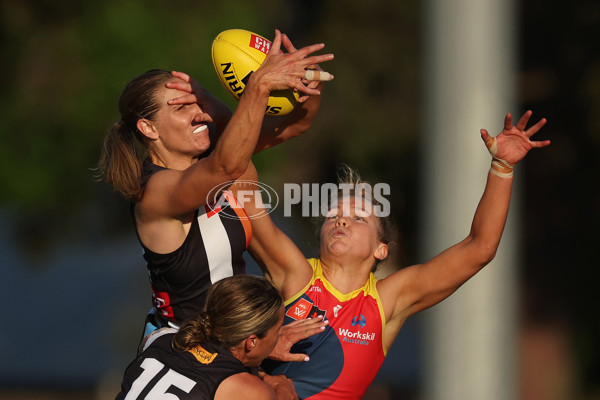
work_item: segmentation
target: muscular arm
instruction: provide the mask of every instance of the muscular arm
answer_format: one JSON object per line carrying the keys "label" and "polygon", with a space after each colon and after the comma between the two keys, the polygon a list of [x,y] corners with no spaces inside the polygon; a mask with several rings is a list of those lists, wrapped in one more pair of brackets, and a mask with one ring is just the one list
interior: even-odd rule
{"label": "muscular arm", "polygon": [[278,397],[273,389],[259,378],[248,373],[239,373],[226,378],[217,388],[214,399],[219,400],[243,399],[254,400],[278,400]]}
{"label": "muscular arm", "polygon": [[409,316],[434,305],[448,297],[492,260],[496,254],[508,214],[513,181],[511,168],[524,157],[531,148],[548,146],[550,141],[533,142],[528,139],[546,123],[544,119],[525,131],[531,112],[527,112],[516,126],[512,126],[512,120],[510,114],[506,116],[504,129],[494,140],[485,130],[481,132],[483,140],[490,146],[493,139],[497,144],[497,152],[490,151],[494,156],[494,161],[505,163],[506,168],[501,174],[493,167],[488,174],[486,187],[476,210],[469,234],[465,239],[444,251],[426,263],[405,268],[380,281],[378,286],[388,321],[386,328],[386,337],[391,343],[402,325]]}
{"label": "muscular arm", "polygon": [[[254,195],[250,197],[249,201],[245,202],[244,206],[252,224],[252,239],[250,245],[250,252],[265,274],[285,300],[300,291],[310,280],[312,276],[312,269],[302,253],[289,237],[276,226],[269,215],[261,204],[256,204]],[[245,182],[243,185],[237,184],[232,187],[232,191],[236,194],[238,190],[258,190],[258,186],[246,182],[250,181],[256,182],[258,179],[255,167],[251,164],[246,172],[239,181]]]}
{"label": "muscular arm", "polygon": [[319,91],[308,87],[301,82],[305,67],[332,59],[331,55],[309,56],[310,54],[323,48],[322,44],[311,45],[291,53],[283,54],[279,51],[282,35],[277,31],[273,45],[263,64],[252,74],[235,111],[210,155],[201,159],[190,167],[178,173],[168,174],[158,173],[150,180],[146,189],[154,194],[148,201],[144,195],[144,206],[160,215],[175,217],[194,210],[204,203],[206,195],[214,186],[237,178],[245,171],[256,146],[263,122],[265,110],[270,92],[275,90],[292,89],[311,95],[319,95]]}
{"label": "muscular arm", "polygon": [[[141,240],[147,246],[157,252],[171,252],[180,245],[185,237],[186,226],[190,221],[192,212],[205,203],[208,193],[217,186],[238,178],[246,169],[256,146],[263,121],[269,93],[274,90],[291,89],[300,91],[307,95],[318,96],[319,91],[304,85],[301,81],[306,67],[332,59],[332,54],[311,56],[311,54],[323,48],[323,44],[308,46],[294,52],[285,54],[280,52],[281,35],[278,30],[270,51],[261,67],[253,73],[235,111],[210,155],[181,170],[171,169],[158,172],[148,181],[143,198],[136,206],[136,220]],[[197,101],[195,94],[189,94],[168,104],[184,104]],[[166,235],[170,242],[164,242]]]}

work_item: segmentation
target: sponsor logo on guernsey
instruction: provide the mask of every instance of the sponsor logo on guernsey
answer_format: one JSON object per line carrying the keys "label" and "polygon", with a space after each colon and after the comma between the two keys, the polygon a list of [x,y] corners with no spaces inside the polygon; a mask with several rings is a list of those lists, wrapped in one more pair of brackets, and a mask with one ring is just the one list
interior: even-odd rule
{"label": "sponsor logo on guernsey", "polygon": [[305,319],[309,314],[313,306],[312,303],[305,299],[301,299],[298,301],[287,310],[286,314],[287,316],[296,320]]}
{"label": "sponsor logo on guernsey", "polygon": [[321,309],[308,300],[302,298],[294,304],[287,310],[286,315],[287,316],[295,320],[310,318],[315,318],[322,315],[325,321],[326,311]]}
{"label": "sponsor logo on guernsey", "polygon": [[189,351],[200,363],[208,365],[213,362],[216,357],[217,357],[218,353],[212,353],[200,346],[197,346],[187,351]]}
{"label": "sponsor logo on guernsey", "polygon": [[318,306],[314,305],[313,306],[309,313],[308,318],[317,318],[318,316],[322,316],[324,320],[326,320],[325,315],[326,317],[326,311],[319,308]]}
{"label": "sponsor logo on guernsey", "polygon": [[337,319],[339,311],[342,309],[342,306],[338,304],[339,305],[336,305],[333,309],[333,313],[335,318],[336,317]]}
{"label": "sponsor logo on guernsey", "polygon": [[363,315],[353,317],[351,324],[353,326],[358,326],[359,330],[353,330],[345,328],[338,328],[338,335],[342,337],[342,341],[355,344],[365,345],[369,345],[371,341],[375,340],[376,334],[375,332],[362,332],[362,328],[367,324],[366,319]]}
{"label": "sponsor logo on guernsey", "polygon": [[171,304],[170,297],[168,292],[158,292],[152,288],[152,298],[154,305],[159,312],[164,316],[170,318],[174,318],[174,313]]}
{"label": "sponsor logo on guernsey", "polygon": [[360,325],[358,326],[362,329],[366,324],[366,319],[362,314],[359,316],[355,316],[352,320],[352,321],[351,325],[353,326]]}
{"label": "sponsor logo on guernsey", "polygon": [[339,336],[343,337],[341,341],[345,342],[364,345],[369,345],[371,341],[375,340],[376,334],[375,332],[368,332],[354,331],[344,328],[338,328],[338,332]]}

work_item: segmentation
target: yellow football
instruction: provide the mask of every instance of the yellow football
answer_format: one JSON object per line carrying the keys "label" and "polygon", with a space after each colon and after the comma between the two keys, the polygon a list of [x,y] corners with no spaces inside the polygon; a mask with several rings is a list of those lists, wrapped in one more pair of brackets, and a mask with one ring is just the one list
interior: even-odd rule
{"label": "yellow football", "polygon": [[[251,74],[260,67],[271,47],[271,41],[259,35],[243,29],[232,29],[221,32],[214,40],[211,51],[211,56],[214,69],[220,81],[228,93],[238,100],[243,93],[247,82]],[[265,114],[272,115],[285,115],[292,111],[296,104],[299,97],[298,93],[290,89],[271,92]]]}

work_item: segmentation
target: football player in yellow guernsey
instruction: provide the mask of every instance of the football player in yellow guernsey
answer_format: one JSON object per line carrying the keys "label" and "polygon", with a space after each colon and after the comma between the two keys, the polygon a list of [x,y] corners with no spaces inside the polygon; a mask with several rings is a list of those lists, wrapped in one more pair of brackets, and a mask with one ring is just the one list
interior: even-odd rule
{"label": "football player in yellow guernsey", "polygon": [[[508,213],[513,181],[513,168],[531,149],[548,146],[550,141],[531,141],[530,137],[543,127],[545,118],[526,130],[531,113],[527,111],[514,127],[510,113],[506,116],[503,131],[495,138],[482,128],[481,135],[492,157],[485,190],[475,213],[470,232],[466,238],[425,263],[401,269],[378,281],[373,274],[376,264],[388,256],[388,243],[385,219],[374,215],[372,204],[352,195],[339,198],[327,216],[321,228],[319,257],[307,260],[291,240],[275,226],[269,216],[251,219],[254,233],[249,250],[264,269],[266,275],[283,296],[286,308],[284,324],[321,314],[329,322],[325,331],[300,342],[292,348],[309,356],[310,360],[304,363],[263,364],[269,374],[283,374],[292,380],[300,399],[322,399],[359,400],[374,379],[389,349],[407,318],[444,300],[493,259],[497,250]],[[259,210],[245,205],[249,215],[258,215]],[[247,176],[257,179],[256,171],[248,171]]]}

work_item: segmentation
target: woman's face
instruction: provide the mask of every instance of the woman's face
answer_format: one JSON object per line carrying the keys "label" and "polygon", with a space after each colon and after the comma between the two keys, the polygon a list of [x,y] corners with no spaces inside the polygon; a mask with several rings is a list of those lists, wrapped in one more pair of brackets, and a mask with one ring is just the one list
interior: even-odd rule
{"label": "woman's face", "polygon": [[[175,98],[190,94],[180,90],[168,88],[163,85],[156,94],[156,99],[160,107],[152,122],[156,130],[157,138],[156,146],[161,150],[176,156],[181,155],[187,157],[196,157],[206,151],[210,145],[209,130],[215,128],[211,122],[211,117],[203,111],[197,103],[193,103],[169,105],[168,101]],[[173,78],[176,80],[180,78]]]}
{"label": "woman's face", "polygon": [[377,250],[381,244],[379,237],[380,222],[374,214],[372,204],[368,201],[351,196],[340,198],[336,206],[330,210],[321,228],[320,240],[321,244],[321,257],[326,258],[332,256],[350,256],[359,259],[369,259],[374,256],[378,257]]}

